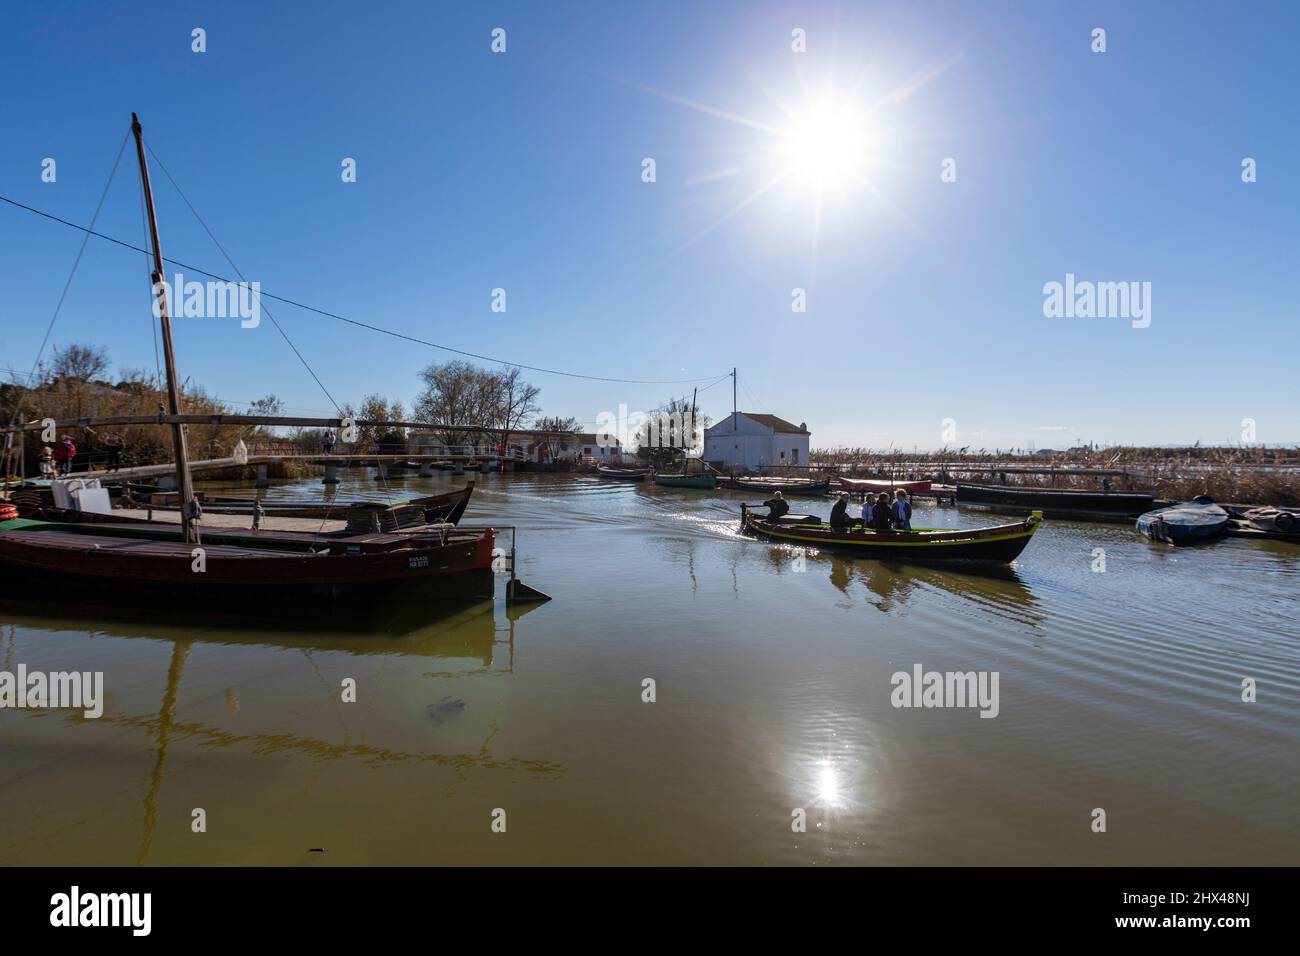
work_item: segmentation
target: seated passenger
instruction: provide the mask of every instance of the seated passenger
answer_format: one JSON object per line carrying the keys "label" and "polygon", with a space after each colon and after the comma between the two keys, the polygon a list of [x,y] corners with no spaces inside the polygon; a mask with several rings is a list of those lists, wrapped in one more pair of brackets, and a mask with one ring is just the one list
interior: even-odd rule
{"label": "seated passenger", "polygon": [[910,521],[912,513],[912,509],[906,491],[899,488],[896,492],[896,500],[893,505],[892,519],[897,529],[910,532],[912,530]]}
{"label": "seated passenger", "polygon": [[878,532],[891,530],[892,514],[887,493],[882,492],[878,496],[872,510],[872,526]]}

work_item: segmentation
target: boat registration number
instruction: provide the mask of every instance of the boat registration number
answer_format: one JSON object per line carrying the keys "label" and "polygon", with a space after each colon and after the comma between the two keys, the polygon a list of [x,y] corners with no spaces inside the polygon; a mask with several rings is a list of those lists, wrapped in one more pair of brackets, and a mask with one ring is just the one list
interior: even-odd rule
{"label": "boat registration number", "polygon": [[413,556],[409,558],[409,564],[410,568],[423,568],[429,566],[429,558],[426,554],[425,556]]}

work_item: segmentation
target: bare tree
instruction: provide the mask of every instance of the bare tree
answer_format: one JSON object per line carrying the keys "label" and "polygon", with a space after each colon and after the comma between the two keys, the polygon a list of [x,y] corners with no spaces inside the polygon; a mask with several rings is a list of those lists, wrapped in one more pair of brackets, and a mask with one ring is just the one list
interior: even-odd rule
{"label": "bare tree", "polygon": [[[378,394],[371,394],[364,399],[356,416],[358,420],[383,421],[400,421],[404,419],[404,407],[400,401],[390,401]],[[378,445],[391,449],[405,449],[405,431],[397,427],[366,425],[359,428],[359,439],[363,447]]]}
{"label": "bare tree", "polygon": [[691,399],[685,396],[669,400],[651,413],[649,421],[639,430],[637,436],[638,448],[637,455],[660,469],[683,463],[684,458],[702,450],[703,431],[712,422],[709,417],[698,412]]}
{"label": "bare tree", "polygon": [[88,345],[74,344],[62,350],[56,345],[53,349],[53,355],[50,364],[45,368],[46,380],[50,382],[69,381],[84,383],[97,379],[102,379],[110,367],[109,357],[106,348]]}
{"label": "bare tree", "polygon": [[[420,373],[425,386],[415,400],[414,419],[434,425],[463,425],[490,424],[486,417],[494,402],[495,386],[491,374],[467,362],[458,360],[443,364],[431,364]],[[437,433],[444,444],[451,445],[461,441],[464,435],[456,430],[448,429]]]}
{"label": "bare tree", "polygon": [[579,433],[582,425],[573,417],[562,418],[558,416],[540,416],[533,424],[533,429],[540,431],[554,432],[558,434],[571,433]]}
{"label": "bare tree", "polygon": [[540,408],[536,401],[541,389],[521,378],[521,369],[516,367],[506,371],[493,374],[495,397],[490,419],[495,429],[500,433],[503,450],[508,451],[509,439],[512,432],[520,429],[525,421],[535,415]]}

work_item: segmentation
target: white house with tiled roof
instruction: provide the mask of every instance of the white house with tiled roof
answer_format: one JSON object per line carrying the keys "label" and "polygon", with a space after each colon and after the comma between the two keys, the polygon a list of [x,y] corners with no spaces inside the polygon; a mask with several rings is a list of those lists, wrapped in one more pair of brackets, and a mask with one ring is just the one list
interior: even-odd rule
{"label": "white house with tiled roof", "polygon": [[795,425],[775,415],[737,412],[705,431],[704,459],[716,467],[755,471],[772,466],[804,466],[808,464],[810,445],[810,434],[805,423]]}

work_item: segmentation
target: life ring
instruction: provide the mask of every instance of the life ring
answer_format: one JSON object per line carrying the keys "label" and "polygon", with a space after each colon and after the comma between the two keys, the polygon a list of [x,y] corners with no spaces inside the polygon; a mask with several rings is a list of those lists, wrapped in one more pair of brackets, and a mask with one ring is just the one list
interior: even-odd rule
{"label": "life ring", "polygon": [[18,510],[13,504],[0,504],[0,520],[9,520],[18,518],[19,514]]}

